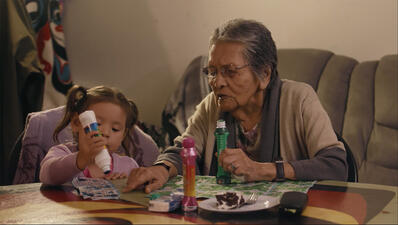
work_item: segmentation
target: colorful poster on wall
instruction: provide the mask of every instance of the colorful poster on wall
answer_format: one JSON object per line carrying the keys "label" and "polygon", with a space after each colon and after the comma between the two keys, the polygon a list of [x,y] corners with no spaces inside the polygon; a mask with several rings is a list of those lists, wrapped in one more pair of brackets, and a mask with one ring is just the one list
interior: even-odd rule
{"label": "colorful poster on wall", "polygon": [[[25,5],[31,19],[33,29],[36,33],[36,42],[38,50],[39,58],[41,64],[47,80],[52,82],[46,82],[45,89],[56,89],[54,90],[65,95],[69,89],[73,84],[68,62],[65,45],[64,31],[62,23],[64,4],[64,0],[25,0]],[[50,92],[47,90],[44,95]]]}

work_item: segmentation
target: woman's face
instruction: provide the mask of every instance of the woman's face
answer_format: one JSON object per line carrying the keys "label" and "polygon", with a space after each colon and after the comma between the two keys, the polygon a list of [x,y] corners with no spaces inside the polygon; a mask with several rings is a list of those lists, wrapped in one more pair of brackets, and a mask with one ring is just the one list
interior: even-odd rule
{"label": "woman's face", "polygon": [[125,111],[118,105],[110,102],[101,102],[90,105],[87,110],[93,110],[95,113],[99,128],[102,134],[107,140],[107,147],[111,152],[115,152],[120,146],[123,140],[125,135],[126,123],[126,119],[127,119]]}
{"label": "woman's face", "polygon": [[[268,79],[260,79],[254,74],[252,72],[248,63],[243,56],[244,45],[237,42],[232,42],[220,41],[211,47],[209,57],[209,68],[216,72],[215,78],[209,78],[209,83],[213,91],[217,98],[217,102],[222,112],[229,112],[233,113],[239,110],[250,110],[251,107],[258,105],[258,96],[263,94],[262,90],[268,85],[269,76],[267,76]],[[220,72],[220,70],[227,71],[223,76]]]}

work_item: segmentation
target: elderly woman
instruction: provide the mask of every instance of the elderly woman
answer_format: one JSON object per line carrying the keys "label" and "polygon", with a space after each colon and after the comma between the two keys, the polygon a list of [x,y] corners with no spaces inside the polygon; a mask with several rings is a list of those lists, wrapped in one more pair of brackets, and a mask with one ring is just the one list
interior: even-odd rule
{"label": "elderly woman", "polygon": [[[243,176],[247,182],[265,180],[269,181],[289,179],[306,180],[320,180],[325,179],[346,180],[347,174],[346,154],[343,144],[337,140],[329,118],[313,89],[308,84],[287,80],[282,80],[278,77],[276,47],[269,30],[263,24],[250,20],[236,19],[228,22],[216,29],[210,40],[209,61],[208,66],[203,71],[207,75],[212,91],[197,107],[195,112],[189,120],[187,128],[183,134],[175,139],[175,146],[168,148],[160,155],[153,167],[143,167],[135,169],[131,172],[124,191],[135,189],[143,184],[147,184],[144,191],[148,193],[163,186],[169,178],[181,173],[182,163],[179,153],[183,138],[188,136],[194,139],[198,157],[197,164],[200,168],[200,173],[206,175],[215,175],[217,171],[217,162],[227,171],[239,176]],[[222,153],[217,160],[214,132],[216,127],[216,121],[221,118],[225,119],[229,132],[227,148]]]}

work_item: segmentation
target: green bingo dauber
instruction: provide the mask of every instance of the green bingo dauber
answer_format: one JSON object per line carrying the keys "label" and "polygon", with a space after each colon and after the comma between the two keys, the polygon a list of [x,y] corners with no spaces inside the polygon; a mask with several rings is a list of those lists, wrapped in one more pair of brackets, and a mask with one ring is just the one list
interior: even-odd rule
{"label": "green bingo dauber", "polygon": [[[217,121],[217,124],[215,132],[215,133],[217,148],[217,156],[219,157],[221,153],[227,146],[227,138],[229,134],[228,129],[227,131],[226,125],[224,120],[221,119]],[[219,184],[230,184],[231,182],[231,174],[227,172],[218,164],[218,167],[216,177],[216,182]]]}

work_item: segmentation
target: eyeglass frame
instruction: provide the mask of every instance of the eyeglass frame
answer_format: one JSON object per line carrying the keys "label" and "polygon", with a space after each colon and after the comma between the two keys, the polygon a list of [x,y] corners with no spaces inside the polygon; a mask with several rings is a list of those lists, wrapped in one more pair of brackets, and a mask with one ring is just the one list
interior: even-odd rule
{"label": "eyeglass frame", "polygon": [[[219,71],[223,77],[226,77],[233,78],[239,70],[244,68],[248,66],[250,66],[250,64],[245,64],[241,66],[235,66],[235,65],[231,63],[232,64],[226,64],[222,66],[221,67],[220,71]],[[208,66],[203,68],[202,67],[202,72],[209,78],[207,79],[213,80],[216,76],[218,74],[218,70],[217,67],[213,66]],[[209,69],[211,68],[215,68],[215,75],[210,75]],[[231,66],[235,67],[231,70],[233,74],[231,74],[225,73],[231,68],[226,68]]]}

